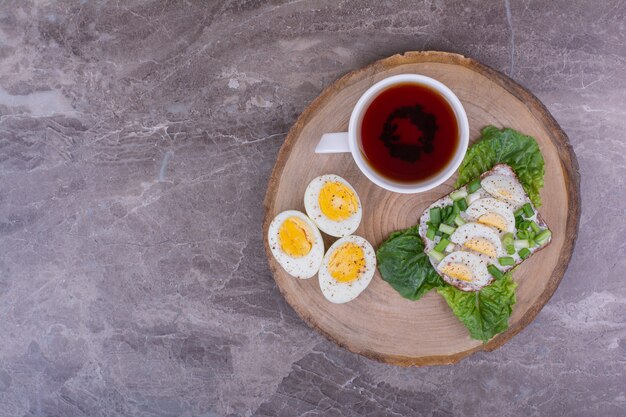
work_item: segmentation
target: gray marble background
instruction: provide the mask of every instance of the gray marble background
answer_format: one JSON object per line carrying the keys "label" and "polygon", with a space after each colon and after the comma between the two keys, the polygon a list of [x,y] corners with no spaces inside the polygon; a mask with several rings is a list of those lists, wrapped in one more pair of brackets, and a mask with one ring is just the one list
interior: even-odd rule
{"label": "gray marble background", "polygon": [[[607,1],[332,1],[72,1],[58,2],[0,1],[0,416],[519,416],[626,416],[626,271],[624,210],[626,167],[626,1]],[[265,186],[277,152],[296,117],[323,88],[347,72],[397,52],[428,49],[450,51],[468,55],[506,73],[536,94],[547,106],[570,137],[580,164],[583,209],[580,235],[570,267],[554,297],[530,326],[498,351],[474,355],[455,366],[405,369],[380,364],[342,350],[307,327],[281,298],[267,267],[261,231]]]}

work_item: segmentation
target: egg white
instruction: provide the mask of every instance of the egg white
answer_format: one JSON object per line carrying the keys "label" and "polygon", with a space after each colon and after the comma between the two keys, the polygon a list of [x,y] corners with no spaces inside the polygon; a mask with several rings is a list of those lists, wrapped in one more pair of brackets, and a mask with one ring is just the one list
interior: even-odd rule
{"label": "egg white", "polygon": [[[320,288],[325,298],[330,301],[337,304],[349,302],[355,298],[365,290],[371,281],[376,268],[376,259],[375,252],[371,244],[365,239],[359,236],[351,235],[342,238],[336,241],[328,250],[325,255],[318,275]],[[346,283],[335,280],[330,274],[328,267],[329,260],[336,249],[348,241],[356,244],[362,248],[365,260],[365,269],[356,280]]]}
{"label": "egg white", "polygon": [[[319,270],[324,254],[324,243],[320,232],[313,222],[303,213],[295,210],[289,210],[280,213],[273,219],[269,226],[268,233],[268,240],[272,254],[281,266],[289,275],[302,279],[307,279],[313,277]],[[313,238],[312,247],[309,253],[303,257],[295,258],[282,251],[279,239],[279,233],[280,227],[289,217],[296,217],[304,221],[308,226]]]}
{"label": "egg white", "polygon": [[[353,234],[359,226],[362,218],[362,206],[358,195],[356,191],[346,180],[339,176],[331,174],[320,176],[312,180],[307,187],[304,196],[304,202],[306,213],[317,226],[322,231],[334,237],[342,237]],[[319,202],[319,195],[323,185],[328,182],[339,182],[343,184],[353,192],[357,201],[357,211],[353,215],[346,219],[339,221],[332,220],[325,216],[320,207]]]}

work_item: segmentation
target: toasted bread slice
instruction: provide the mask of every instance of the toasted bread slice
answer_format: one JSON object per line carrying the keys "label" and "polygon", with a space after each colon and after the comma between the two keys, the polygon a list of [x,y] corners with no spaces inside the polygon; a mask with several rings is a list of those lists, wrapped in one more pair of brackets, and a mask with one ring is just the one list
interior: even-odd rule
{"label": "toasted bread slice", "polygon": [[[481,188],[466,196],[468,184],[436,201],[425,210],[420,219],[419,232],[425,244],[425,251],[434,267],[446,282],[464,291],[477,291],[494,281],[492,273],[485,275],[488,266],[493,265],[503,273],[510,270],[550,243],[551,233],[521,185],[517,176],[509,165],[499,164],[481,175]],[[449,226],[456,228],[450,235],[437,236],[432,240],[427,237],[429,225],[433,226],[431,219],[431,209],[455,206],[451,195],[458,199],[465,198],[468,208],[458,213],[459,220]],[[477,256],[457,256],[456,259],[471,258],[473,262],[468,267],[471,272],[470,276],[463,275],[458,271],[469,271],[464,266],[455,269],[445,268],[455,257],[448,256],[455,252],[470,252]],[[513,233],[515,253],[507,253],[507,247],[502,240],[507,233]],[[432,252],[444,237],[451,242],[440,252]],[[520,214],[527,203],[532,210],[532,215]],[[527,230],[521,230],[519,226],[526,226]],[[442,256],[449,257],[442,262]],[[535,237],[525,238],[527,234]],[[500,258],[508,258],[502,261],[502,266]]]}

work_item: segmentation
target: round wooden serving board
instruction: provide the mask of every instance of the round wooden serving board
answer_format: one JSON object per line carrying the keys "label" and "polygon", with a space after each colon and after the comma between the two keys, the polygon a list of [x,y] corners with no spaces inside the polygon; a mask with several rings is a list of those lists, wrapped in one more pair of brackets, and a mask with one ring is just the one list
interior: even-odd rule
{"label": "round wooden serving board", "polygon": [[[263,228],[267,257],[277,285],[288,302],[304,321],[333,341],[349,350],[383,362],[401,365],[429,365],[454,363],[478,350],[492,350],[502,345],[531,322],[556,289],[570,260],[577,234],[580,210],[578,165],[566,136],[540,101],[529,92],[506,76],[473,60],[459,55],[440,52],[410,52],[393,56],[346,75],[325,90],[301,115],[289,133],[280,151],[268,185]],[[351,111],[361,94],[378,80],[401,73],[423,74],[441,81],[454,91],[464,105],[469,119],[471,140],[475,140],[484,126],[512,127],[537,139],[545,160],[546,173],[540,212],[554,234],[552,243],[520,266],[513,276],[519,285],[516,291],[517,298],[507,331],[495,337],[485,345],[470,338],[466,329],[456,318],[442,297],[432,291],[416,302],[404,299],[376,273],[370,285],[357,299],[345,304],[332,304],[323,297],[317,279],[300,280],[287,275],[272,256],[267,243],[267,227],[276,214],[289,209],[304,211],[303,199],[305,188],[312,179],[323,174],[337,174],[347,179],[359,194],[363,208],[363,218],[356,234],[368,239],[376,249],[394,231],[415,225],[423,211],[431,202],[452,191],[456,176],[430,192],[412,195],[391,193],[373,184],[363,176],[349,154],[315,154],[314,149],[323,133],[346,131]],[[325,236],[326,248],[336,239]]]}

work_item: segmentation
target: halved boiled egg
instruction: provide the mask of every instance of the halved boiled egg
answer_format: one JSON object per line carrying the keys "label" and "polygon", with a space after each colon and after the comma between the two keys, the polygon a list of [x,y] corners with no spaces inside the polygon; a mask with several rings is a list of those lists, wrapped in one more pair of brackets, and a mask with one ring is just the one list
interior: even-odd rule
{"label": "halved boiled egg", "polygon": [[486,177],[481,180],[481,185],[484,190],[491,195],[496,198],[515,203],[524,203],[526,199],[524,189],[514,176],[508,175],[493,174]]}
{"label": "halved boiled egg", "polygon": [[376,269],[376,259],[375,252],[371,244],[362,237],[351,235],[337,240],[327,251],[318,274],[320,287],[325,298],[334,303],[343,303],[353,300],[369,285]]}
{"label": "halved boiled egg", "polygon": [[509,232],[513,233],[516,229],[515,224],[515,216],[509,205],[493,198],[482,198],[474,202],[466,209],[465,214],[470,218],[482,224],[493,227],[503,232]]}
{"label": "halved boiled egg", "polygon": [[350,235],[356,231],[360,223],[362,215],[362,209],[360,200],[354,188],[344,179],[336,175],[323,175],[312,180],[305,191],[304,200],[305,209],[308,215],[320,230],[332,236],[339,237]]}
{"label": "halved boiled egg", "polygon": [[504,255],[502,243],[498,234],[494,229],[479,223],[470,222],[463,225],[456,229],[450,236],[450,241],[465,248],[482,254],[492,258],[496,258]]}
{"label": "halved boiled egg", "polygon": [[277,215],[270,224],[268,231],[268,239],[271,251],[274,257],[287,273],[297,278],[304,279],[313,277],[319,270],[324,254],[324,245],[321,234],[311,220],[303,213],[293,210],[288,210]]}
{"label": "halved boiled egg", "polygon": [[464,291],[477,291],[491,282],[492,277],[487,268],[487,260],[479,255],[468,252],[461,251],[457,251],[448,255],[437,265],[437,269],[443,277],[446,282]]}

